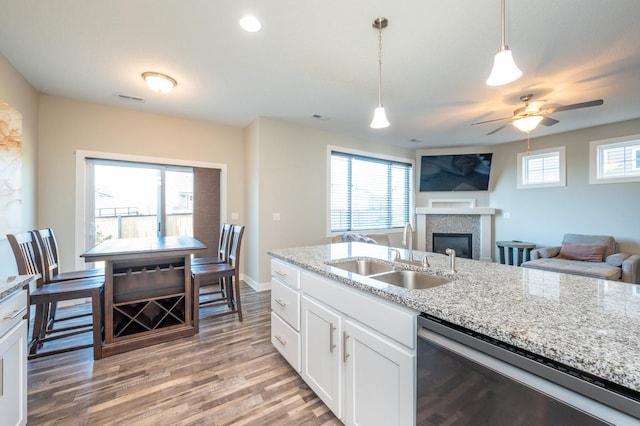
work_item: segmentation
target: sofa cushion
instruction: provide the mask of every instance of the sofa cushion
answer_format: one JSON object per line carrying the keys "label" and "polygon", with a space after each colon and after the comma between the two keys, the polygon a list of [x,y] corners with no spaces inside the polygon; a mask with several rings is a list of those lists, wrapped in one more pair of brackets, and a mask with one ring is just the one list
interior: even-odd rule
{"label": "sofa cushion", "polygon": [[603,262],[606,245],[579,243],[563,242],[557,258],[572,260],[595,262]]}
{"label": "sofa cushion", "polygon": [[604,257],[608,256],[615,253],[616,244],[615,240],[612,236],[602,235],[574,234],[567,233],[563,237],[563,242],[605,245],[606,249],[604,255]]}
{"label": "sofa cushion", "polygon": [[618,253],[607,256],[605,260],[609,265],[613,266],[618,267],[622,266],[624,260],[631,256],[629,255],[631,254],[621,253]]}
{"label": "sofa cushion", "polygon": [[544,258],[523,262],[522,267],[528,268],[583,276],[611,280],[617,281],[621,279],[621,268],[612,266],[605,262],[591,262],[561,259],[557,258]]}

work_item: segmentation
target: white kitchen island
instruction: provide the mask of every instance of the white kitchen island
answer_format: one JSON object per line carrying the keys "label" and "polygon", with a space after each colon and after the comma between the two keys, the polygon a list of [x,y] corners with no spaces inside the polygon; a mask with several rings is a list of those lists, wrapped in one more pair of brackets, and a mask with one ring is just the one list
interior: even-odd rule
{"label": "white kitchen island", "polygon": [[[633,395],[640,395],[640,286],[622,283],[520,268],[512,266],[464,259],[456,259],[456,274],[450,274],[448,256],[428,252],[430,266],[426,268],[412,267],[436,275],[448,276],[452,282],[425,290],[411,290],[391,285],[334,267],[329,264],[345,258],[374,258],[384,262],[392,262],[394,255],[390,248],[360,243],[337,244],[274,250],[268,251],[272,257],[302,274],[309,273],[318,278],[324,278],[335,285],[370,296],[375,295],[379,300],[410,309],[406,312],[421,312],[568,366],[626,389]],[[364,324],[376,333],[381,332],[375,324]],[[304,352],[298,371],[304,371]],[[400,249],[403,259],[407,258],[408,252]],[[305,332],[297,334],[304,343]],[[414,323],[408,328],[414,333],[416,327]],[[424,252],[415,252],[419,260]],[[276,273],[273,283],[279,279]],[[305,296],[304,290],[297,295]],[[391,341],[398,341],[391,335]],[[346,417],[338,415],[345,422]]]}

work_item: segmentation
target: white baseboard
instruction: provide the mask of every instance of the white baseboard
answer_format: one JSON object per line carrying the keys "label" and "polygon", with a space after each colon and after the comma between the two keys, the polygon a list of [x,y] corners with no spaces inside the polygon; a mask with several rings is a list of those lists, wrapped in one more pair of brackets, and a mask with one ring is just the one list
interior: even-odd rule
{"label": "white baseboard", "polygon": [[259,283],[245,275],[246,274],[241,274],[241,280],[244,281],[251,287],[256,291],[258,291],[258,292],[271,290],[271,282]]}

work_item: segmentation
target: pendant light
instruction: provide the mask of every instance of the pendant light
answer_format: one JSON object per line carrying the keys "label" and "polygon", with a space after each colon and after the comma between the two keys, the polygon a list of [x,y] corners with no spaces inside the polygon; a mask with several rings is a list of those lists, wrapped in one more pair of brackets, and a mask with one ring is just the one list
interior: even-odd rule
{"label": "pendant light", "polygon": [[486,82],[487,85],[492,86],[497,86],[507,84],[516,80],[522,75],[522,71],[515,64],[511,51],[505,42],[505,0],[501,0],[501,46],[497,54],[495,55],[493,68],[491,73]]}
{"label": "pendant light", "polygon": [[387,27],[389,21],[385,18],[381,17],[374,20],[373,25],[374,28],[378,29],[379,33],[379,42],[378,63],[379,67],[378,92],[378,107],[375,109],[373,119],[370,125],[370,128],[379,129],[388,127],[390,124],[387,118],[381,99],[382,62],[382,29]]}

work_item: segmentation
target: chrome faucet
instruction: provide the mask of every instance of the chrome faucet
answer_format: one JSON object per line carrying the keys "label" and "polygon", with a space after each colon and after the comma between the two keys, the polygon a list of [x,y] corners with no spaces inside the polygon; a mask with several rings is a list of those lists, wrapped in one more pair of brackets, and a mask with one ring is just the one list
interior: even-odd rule
{"label": "chrome faucet", "polygon": [[[409,251],[409,256],[407,260],[413,261],[412,242],[412,236],[413,230],[412,226],[410,222],[407,222],[404,228],[402,244],[406,246]],[[407,238],[408,235],[408,240]]]}
{"label": "chrome faucet", "polygon": [[423,268],[430,267],[430,263],[429,265],[427,254],[425,254],[422,259],[422,266]]}
{"label": "chrome faucet", "polygon": [[448,248],[445,251],[446,254],[449,255],[450,265],[450,272],[452,273],[456,273],[455,266],[455,261],[456,253],[454,249]]}

